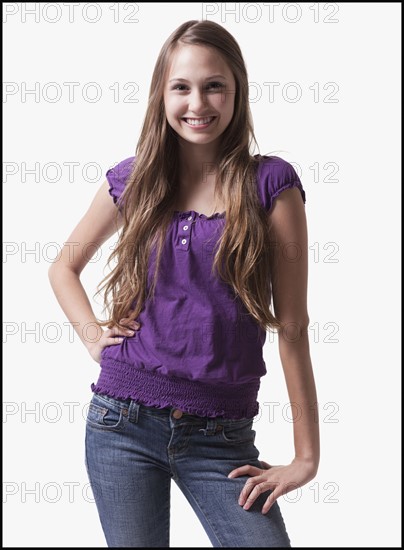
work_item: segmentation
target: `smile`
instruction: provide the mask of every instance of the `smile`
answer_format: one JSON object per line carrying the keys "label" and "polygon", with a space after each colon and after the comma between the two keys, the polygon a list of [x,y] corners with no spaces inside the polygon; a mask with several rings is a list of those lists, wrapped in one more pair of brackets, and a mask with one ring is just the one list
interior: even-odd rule
{"label": "smile", "polygon": [[212,117],[196,118],[185,118],[181,119],[184,120],[187,124],[188,125],[194,127],[199,127],[204,128],[209,126],[212,121],[217,117],[213,116]]}

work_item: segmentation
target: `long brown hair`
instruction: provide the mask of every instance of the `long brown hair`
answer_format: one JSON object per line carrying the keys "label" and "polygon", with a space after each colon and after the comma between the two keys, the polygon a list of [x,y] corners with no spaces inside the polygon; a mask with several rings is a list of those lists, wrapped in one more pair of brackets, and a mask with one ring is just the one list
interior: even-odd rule
{"label": "long brown hair", "polygon": [[[104,288],[104,311],[107,307],[109,317],[107,321],[97,320],[101,326],[122,326],[119,321],[124,317],[136,318],[143,308],[146,298],[153,298],[166,231],[171,221],[177,196],[179,167],[178,154],[178,136],[166,119],[164,101],[165,78],[172,55],[179,45],[200,45],[214,48],[223,57],[233,74],[236,82],[234,113],[231,121],[221,136],[220,159],[217,169],[215,194],[222,198],[226,208],[225,225],[214,258],[212,270],[233,288],[235,295],[241,300],[248,312],[264,330],[280,329],[281,325],[270,310],[271,298],[271,277],[270,234],[267,215],[258,198],[256,179],[259,159],[250,154],[251,145],[256,142],[249,103],[249,91],[246,67],[239,45],[228,31],[216,22],[191,20],[184,23],[169,36],[159,54],[152,77],[147,109],[136,151],[136,159],[122,195],[122,206],[123,225],[116,247],[108,259],[108,264],[117,257],[116,267],[97,285],[98,293]],[[147,297],[148,266],[151,250],[157,242],[157,250],[154,277]],[[108,302],[110,292],[113,298]]]}

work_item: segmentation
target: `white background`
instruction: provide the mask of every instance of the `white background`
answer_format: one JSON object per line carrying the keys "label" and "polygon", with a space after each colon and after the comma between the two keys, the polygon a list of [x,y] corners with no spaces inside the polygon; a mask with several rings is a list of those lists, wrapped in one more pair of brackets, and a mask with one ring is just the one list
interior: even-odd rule
{"label": "white background", "polygon": [[[50,263],[88,207],[108,168],[133,154],[145,111],[151,75],[159,50],[170,33],[186,20],[208,18],[225,26],[240,44],[249,72],[251,107],[261,154],[274,151],[296,166],[306,192],[310,250],[309,311],[311,322],[311,354],[317,384],[321,432],[321,463],[316,480],[279,501],[293,546],[367,547],[400,546],[400,406],[399,228],[400,170],[400,3],[274,4],[272,21],[268,4],[238,4],[239,18],[228,12],[235,4],[136,4],[119,4],[119,14],[108,4],[78,4],[71,23],[66,4],[28,4],[38,15],[24,15],[24,4],[10,3],[3,8],[4,32],[4,187],[5,282],[4,289],[4,494],[5,546],[55,547],[106,546],[95,504],[91,502],[84,462],[85,406],[91,398],[90,384],[98,379],[99,369],[69,325],[52,292],[47,273]],[[264,349],[268,373],[263,379],[259,395],[261,410],[255,425],[260,458],[272,464],[287,464],[293,457],[292,425],[287,419],[287,394],[276,344],[268,339]],[[209,540],[188,502],[172,483],[171,546],[211,547]],[[103,246],[102,257],[88,265],[81,278],[96,313],[101,313],[101,298],[92,299],[115,238]],[[123,89],[128,81],[138,84],[137,102],[124,101],[133,88]],[[87,83],[97,82],[103,96],[92,103],[94,88],[85,93]],[[272,102],[265,82],[279,82]],[[78,82],[71,103],[65,82]],[[265,402],[278,402],[271,422]],[[301,99],[295,102],[290,82],[301,88]],[[71,179],[67,167],[68,162],[78,163]],[[115,84],[121,90],[115,99],[109,87]],[[88,163],[98,164],[98,170],[84,171]],[[38,96],[23,93],[37,86]],[[137,22],[123,22],[132,13]],[[62,96],[53,101],[58,86]]]}

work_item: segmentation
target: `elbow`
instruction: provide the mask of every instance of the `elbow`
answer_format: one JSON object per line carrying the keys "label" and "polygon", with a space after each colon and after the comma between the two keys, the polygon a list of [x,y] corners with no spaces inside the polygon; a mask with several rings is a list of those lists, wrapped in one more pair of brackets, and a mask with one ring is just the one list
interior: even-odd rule
{"label": "elbow", "polygon": [[53,260],[48,269],[48,277],[50,281],[51,281],[57,270],[60,265],[61,258],[61,254],[59,253],[54,260]]}
{"label": "elbow", "polygon": [[275,311],[275,315],[283,327],[295,327],[302,331],[307,331],[310,323],[310,319],[307,311],[301,312],[289,312],[287,315],[284,311],[281,315]]}
{"label": "elbow", "polygon": [[58,263],[58,259],[55,259],[51,264],[48,269],[48,278],[51,279],[60,268],[60,264]]}
{"label": "elbow", "polygon": [[71,274],[76,275],[77,278],[80,279],[81,270],[73,269],[64,263],[63,262],[59,262],[56,260],[48,267],[48,278],[51,283],[57,278],[63,275],[67,274]]}
{"label": "elbow", "polygon": [[73,272],[70,268],[63,264],[59,263],[56,261],[52,263],[48,269],[48,278],[51,284],[57,278],[62,274],[68,272]]}
{"label": "elbow", "polygon": [[298,323],[302,332],[306,332],[307,333],[310,322],[310,320],[308,315],[307,313],[299,319]]}
{"label": "elbow", "polygon": [[48,269],[48,278],[50,281],[52,277],[55,270],[55,265],[53,262]]}
{"label": "elbow", "polygon": [[57,268],[58,266],[56,265],[58,264],[52,263],[48,269],[48,279],[52,287],[53,287],[54,282],[56,277]]}
{"label": "elbow", "polygon": [[307,338],[308,334],[308,330],[310,322],[309,316],[307,314],[300,316],[296,316],[281,320],[281,328],[279,332],[283,340],[289,343],[296,343],[301,341]]}

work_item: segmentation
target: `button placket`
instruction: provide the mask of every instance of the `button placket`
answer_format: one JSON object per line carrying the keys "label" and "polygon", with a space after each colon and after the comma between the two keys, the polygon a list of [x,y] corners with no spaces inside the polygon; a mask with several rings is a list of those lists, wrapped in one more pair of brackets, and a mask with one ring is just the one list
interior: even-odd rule
{"label": "button placket", "polygon": [[191,234],[192,224],[194,220],[195,214],[191,214],[186,218],[179,220],[178,227],[178,241],[179,243],[178,248],[185,250],[189,250],[190,240]]}

